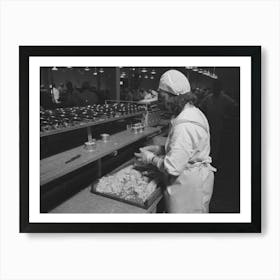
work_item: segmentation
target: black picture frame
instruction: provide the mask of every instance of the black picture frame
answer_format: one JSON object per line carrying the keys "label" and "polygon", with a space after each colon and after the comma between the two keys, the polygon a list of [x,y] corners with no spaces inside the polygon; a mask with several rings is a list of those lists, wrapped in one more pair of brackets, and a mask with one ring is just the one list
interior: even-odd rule
{"label": "black picture frame", "polygon": [[[215,233],[257,233],[261,232],[261,46],[19,46],[19,103],[20,125],[20,223],[19,229],[21,233],[44,233],[48,232],[73,233],[81,232],[102,233]],[[33,56],[246,56],[251,58],[251,183],[251,223],[33,223],[29,221],[29,97],[29,58]]]}

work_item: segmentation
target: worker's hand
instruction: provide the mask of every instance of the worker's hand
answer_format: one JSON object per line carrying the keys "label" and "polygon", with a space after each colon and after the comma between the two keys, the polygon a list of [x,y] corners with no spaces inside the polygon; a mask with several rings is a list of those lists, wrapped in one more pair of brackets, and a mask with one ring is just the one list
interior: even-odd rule
{"label": "worker's hand", "polygon": [[140,153],[135,153],[135,155],[139,161],[144,162],[142,163],[148,164],[152,163],[152,159],[154,158],[155,154],[153,152],[146,150],[142,148],[140,148]]}
{"label": "worker's hand", "polygon": [[159,155],[162,151],[162,147],[158,145],[148,145],[150,146],[146,146],[142,148],[143,150],[152,152],[153,153],[156,155]]}

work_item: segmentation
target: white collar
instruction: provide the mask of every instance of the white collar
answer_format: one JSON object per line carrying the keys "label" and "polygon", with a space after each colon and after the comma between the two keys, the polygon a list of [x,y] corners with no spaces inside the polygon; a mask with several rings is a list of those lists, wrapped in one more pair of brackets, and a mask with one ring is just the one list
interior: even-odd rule
{"label": "white collar", "polygon": [[192,104],[188,103],[186,103],[184,107],[184,109],[196,107]]}

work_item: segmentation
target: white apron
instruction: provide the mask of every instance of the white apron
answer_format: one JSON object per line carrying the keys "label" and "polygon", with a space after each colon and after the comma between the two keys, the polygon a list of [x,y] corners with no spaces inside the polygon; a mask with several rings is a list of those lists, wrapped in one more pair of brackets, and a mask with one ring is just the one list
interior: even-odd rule
{"label": "white apron", "polygon": [[[164,192],[164,196],[166,205],[166,209],[168,213],[209,213],[209,204],[213,193],[214,177],[214,172],[216,169],[210,165],[212,159],[208,156],[205,160],[199,162],[187,163],[182,173],[178,176],[174,176],[168,175],[166,181],[166,188]],[[182,120],[174,122],[174,125],[185,123],[190,123],[202,127],[207,133],[210,140],[210,135],[209,130],[200,123],[194,121]],[[170,141],[170,133],[165,144],[167,150]]]}

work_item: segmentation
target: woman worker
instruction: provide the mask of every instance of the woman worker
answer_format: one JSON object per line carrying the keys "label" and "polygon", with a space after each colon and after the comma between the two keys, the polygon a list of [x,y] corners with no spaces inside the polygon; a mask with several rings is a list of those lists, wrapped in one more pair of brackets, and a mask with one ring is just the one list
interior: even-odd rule
{"label": "woman worker", "polygon": [[202,112],[194,105],[196,98],[190,89],[190,85],[188,79],[180,72],[176,70],[169,70],[162,75],[159,85],[159,99],[163,104],[165,108],[176,116],[171,122],[171,128],[164,147],[156,145],[148,146],[140,149],[140,153],[135,154],[139,161],[156,166],[160,171],[164,173],[166,187],[164,193],[166,208],[166,212],[171,213],[209,213],[209,205],[213,190],[215,168],[210,165],[211,161],[210,152],[210,135],[208,121]]}

